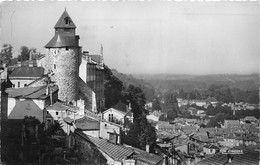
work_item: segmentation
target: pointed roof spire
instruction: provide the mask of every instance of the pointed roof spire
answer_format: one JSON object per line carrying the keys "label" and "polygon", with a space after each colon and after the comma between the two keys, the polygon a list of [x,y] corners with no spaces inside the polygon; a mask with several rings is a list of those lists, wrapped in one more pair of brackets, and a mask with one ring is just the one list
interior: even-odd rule
{"label": "pointed roof spire", "polygon": [[76,28],[75,24],[74,23],[69,15],[66,10],[66,6],[65,9],[65,10],[59,19],[54,28],[56,29],[57,28]]}
{"label": "pointed roof spire", "polygon": [[101,57],[101,63],[100,63],[102,67],[104,65],[104,61],[103,52],[103,45],[101,43],[101,51],[100,49],[101,53],[100,51]]}

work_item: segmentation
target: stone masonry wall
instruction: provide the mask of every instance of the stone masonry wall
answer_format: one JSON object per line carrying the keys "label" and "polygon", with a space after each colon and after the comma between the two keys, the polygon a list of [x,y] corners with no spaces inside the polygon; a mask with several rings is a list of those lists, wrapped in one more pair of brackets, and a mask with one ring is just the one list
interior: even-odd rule
{"label": "stone masonry wall", "polygon": [[54,74],[51,79],[59,86],[59,99],[66,102],[74,101],[78,99],[78,91],[79,67],[80,59],[79,61],[80,55],[80,48],[70,48],[67,50],[64,48],[56,48],[54,49],[58,49],[59,53],[58,54],[54,56],[52,52],[53,48],[47,50],[48,56],[47,54],[46,61],[46,70],[52,70]]}

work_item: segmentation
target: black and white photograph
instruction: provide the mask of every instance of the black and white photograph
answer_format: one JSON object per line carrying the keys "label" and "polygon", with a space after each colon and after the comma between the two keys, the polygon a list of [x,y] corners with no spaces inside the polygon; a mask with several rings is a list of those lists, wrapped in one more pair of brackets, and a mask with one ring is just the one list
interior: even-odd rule
{"label": "black and white photograph", "polygon": [[1,95],[0,100],[1,118],[0,165],[230,165],[260,165],[260,160],[260,83],[260,3],[256,0],[89,0],[85,1],[75,0],[51,0],[7,1],[0,1],[0,73]]}

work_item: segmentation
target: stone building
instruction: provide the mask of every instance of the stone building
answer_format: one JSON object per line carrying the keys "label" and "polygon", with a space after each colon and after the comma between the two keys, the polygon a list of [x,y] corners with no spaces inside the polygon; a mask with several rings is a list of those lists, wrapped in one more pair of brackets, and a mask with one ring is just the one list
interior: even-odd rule
{"label": "stone building", "polygon": [[[42,61],[41,65],[45,68],[45,73],[51,75],[51,80],[55,82],[59,87],[59,91],[58,95],[60,100],[67,103],[70,103],[76,106],[96,112],[97,111],[96,102],[97,97],[95,91],[87,85],[87,78],[88,70],[82,70],[82,66],[87,63],[82,60],[82,50],[80,45],[79,47],[79,36],[75,34],[76,32],[76,27],[74,23],[69,15],[66,10],[65,10],[54,27],[55,33],[52,39],[45,45],[46,51],[46,55]],[[80,69],[83,73],[79,73]]]}
{"label": "stone building", "polygon": [[59,87],[59,99],[66,102],[69,101],[74,101],[78,100],[78,93],[79,67],[81,60],[81,48],[79,45],[79,36],[75,35],[75,31],[76,27],[74,23],[68,14],[66,10],[65,10],[56,24],[54,28],[55,30],[55,34],[51,40],[45,45],[46,51],[46,59],[45,57],[46,62],[44,67],[46,72],[52,71],[54,74],[52,78],[56,83]]}

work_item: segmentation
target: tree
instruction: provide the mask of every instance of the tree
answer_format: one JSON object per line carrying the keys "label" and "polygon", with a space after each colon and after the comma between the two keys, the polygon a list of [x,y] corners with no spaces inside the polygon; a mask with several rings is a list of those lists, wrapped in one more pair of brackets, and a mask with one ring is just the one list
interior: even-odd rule
{"label": "tree", "polygon": [[182,89],[180,89],[179,92],[178,96],[183,99],[187,99],[187,92],[186,92]]}
{"label": "tree", "polygon": [[167,119],[169,120],[173,120],[178,116],[179,112],[178,102],[175,95],[172,93],[167,93],[164,98],[165,103],[164,101],[163,111],[166,112],[167,112]]}
{"label": "tree", "polygon": [[161,110],[161,104],[159,98],[158,97],[153,101],[152,106],[152,110]]}
{"label": "tree", "polygon": [[215,117],[211,118],[208,124],[207,123],[207,127],[220,127],[220,123],[224,121],[226,119],[227,115],[223,113],[218,113]]}
{"label": "tree", "polygon": [[21,50],[20,56],[19,54],[18,57],[18,61],[22,62],[28,60],[29,60],[30,54],[30,52],[36,53],[36,48],[30,48],[30,49],[26,46],[21,46],[20,50]]}
{"label": "tree", "polygon": [[207,108],[206,110],[206,114],[210,116],[213,116],[217,114],[217,112],[211,103]]}
{"label": "tree", "polygon": [[144,149],[146,145],[151,145],[155,144],[156,140],[156,133],[155,129],[147,120],[145,115],[142,115],[138,117],[130,127],[130,131],[128,132],[126,137],[125,138],[129,141],[123,141],[127,143],[126,144],[134,146],[139,148]]}
{"label": "tree", "polygon": [[129,85],[127,89],[124,93],[124,99],[129,101],[131,104],[134,120],[140,117],[142,114],[147,115],[148,113],[148,112],[145,108],[146,99],[144,94],[141,89],[132,85]]}
{"label": "tree", "polygon": [[11,60],[12,58],[12,49],[13,49],[12,45],[8,44],[3,44],[2,48],[1,49],[1,54],[0,58],[6,60],[8,64]]}
{"label": "tree", "polygon": [[105,81],[104,85],[105,105],[106,108],[109,108],[114,105],[118,103],[122,96],[121,93],[123,88],[123,84],[122,83],[118,78],[114,76],[109,68],[105,64],[104,69],[104,73]]}
{"label": "tree", "polygon": [[214,97],[219,101],[225,102],[226,103],[233,102],[233,97],[231,93],[231,90],[229,86],[224,84],[219,85],[217,84],[213,84],[208,88],[208,92],[210,97]]}

